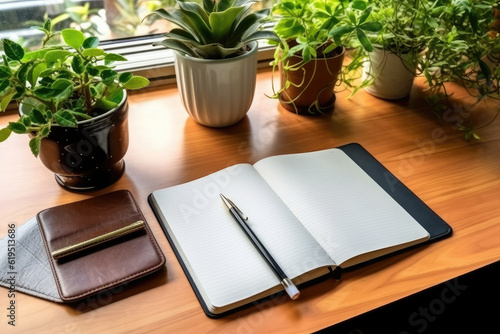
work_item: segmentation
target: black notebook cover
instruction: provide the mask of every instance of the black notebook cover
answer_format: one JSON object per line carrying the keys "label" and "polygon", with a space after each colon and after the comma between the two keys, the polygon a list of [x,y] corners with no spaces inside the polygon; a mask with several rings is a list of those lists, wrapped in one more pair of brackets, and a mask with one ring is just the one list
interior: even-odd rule
{"label": "black notebook cover", "polygon": [[451,235],[452,231],[451,227],[435,213],[411,191],[379,162],[367,151],[359,144],[355,143],[337,147],[343,151],[359,166],[381,187],[417,221],[429,232],[430,238],[428,242]]}
{"label": "black notebook cover", "polygon": [[[415,246],[407,248],[397,252],[398,253],[451,235],[452,229],[448,224],[435,213],[367,151],[360,144],[352,143],[337,148],[345,153],[359,166],[402,207],[423,227],[428,231],[430,236],[429,240]],[[284,293],[283,291],[267,297],[262,300],[245,305],[220,314],[215,314],[210,312],[183,261],[164,225],[159,223],[170,244],[197,297],[206,315],[212,318],[219,318],[260,302],[267,300]],[[153,203],[150,194],[148,201],[157,219],[160,221],[161,214],[157,211]],[[301,284],[302,287],[315,283],[318,279]],[[365,263],[352,267],[355,268],[365,264]],[[390,256],[395,253],[392,253],[382,257]]]}

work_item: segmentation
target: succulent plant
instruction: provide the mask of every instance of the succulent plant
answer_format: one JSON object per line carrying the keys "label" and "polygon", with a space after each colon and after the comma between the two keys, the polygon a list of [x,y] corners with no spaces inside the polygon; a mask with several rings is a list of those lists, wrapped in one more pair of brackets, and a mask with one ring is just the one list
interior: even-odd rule
{"label": "succulent plant", "polygon": [[152,15],[159,15],[163,18],[177,25],[180,28],[175,28],[165,35],[165,40],[154,44],[163,46],[194,57],[208,59],[221,59],[237,55],[247,43],[257,40],[266,39],[279,42],[279,38],[273,32],[260,29],[265,21],[269,14],[269,8],[256,11],[251,10],[252,5],[258,1],[251,0],[222,0],[218,1],[204,0],[202,6],[196,3],[182,0],[175,0],[179,7],[171,10],[160,9],[153,11]]}

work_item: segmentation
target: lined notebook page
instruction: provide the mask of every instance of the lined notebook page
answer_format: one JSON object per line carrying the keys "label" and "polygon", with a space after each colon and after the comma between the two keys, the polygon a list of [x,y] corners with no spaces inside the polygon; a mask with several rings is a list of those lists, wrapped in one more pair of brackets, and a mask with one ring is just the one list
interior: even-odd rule
{"label": "lined notebook page", "polygon": [[270,157],[257,162],[254,166],[285,203],[328,253],[339,265],[358,255],[397,245],[428,238],[428,232],[412,217],[354,162],[339,148],[314,152]]}
{"label": "lined notebook page", "polygon": [[153,199],[160,210],[169,233],[204,298],[217,307],[221,307],[249,297],[278,285],[279,280],[230,214],[219,196],[221,192],[230,199],[249,217],[248,224],[288,276],[292,278],[317,267],[335,265],[333,261],[255,170],[251,165],[239,164],[225,169],[195,181],[153,192]]}

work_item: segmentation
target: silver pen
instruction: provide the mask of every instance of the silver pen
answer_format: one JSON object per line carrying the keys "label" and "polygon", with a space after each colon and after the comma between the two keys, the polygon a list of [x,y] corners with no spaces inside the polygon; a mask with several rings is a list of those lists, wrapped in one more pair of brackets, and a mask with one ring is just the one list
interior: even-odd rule
{"label": "silver pen", "polygon": [[248,220],[248,217],[242,213],[234,203],[222,194],[220,195],[224,203],[233,217],[240,226],[269,265],[279,279],[285,290],[292,300],[298,299],[300,292],[293,282],[288,278],[284,272],[266,249],[262,244],[257,237],[246,223],[245,221]]}

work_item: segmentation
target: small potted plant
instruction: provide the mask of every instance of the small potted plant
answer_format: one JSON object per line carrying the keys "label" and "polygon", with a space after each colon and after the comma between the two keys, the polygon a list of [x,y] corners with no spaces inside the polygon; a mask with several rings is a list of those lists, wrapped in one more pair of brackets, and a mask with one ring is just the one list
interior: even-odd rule
{"label": "small potted plant", "polygon": [[[273,7],[273,17],[276,22],[274,30],[284,42],[277,48],[273,65],[280,67],[281,87],[274,95],[285,109],[301,114],[311,114],[324,113],[333,109],[335,98],[334,89],[338,76],[342,69],[345,47],[354,47],[359,46],[369,51],[374,49],[366,36],[366,32],[378,32],[381,28],[380,23],[372,21],[370,17],[372,8],[367,1],[360,0],[349,2],[334,0],[283,0],[277,2]],[[347,71],[352,71],[354,64],[346,67]]]}
{"label": "small potted plant", "polygon": [[432,1],[422,0],[376,0],[372,2],[372,20],[382,23],[382,28],[379,32],[368,34],[368,38],[374,46],[374,50],[369,53],[363,52],[360,56],[365,57],[364,68],[364,80],[360,87],[364,87],[367,92],[375,96],[386,99],[400,99],[409,95],[412,87],[414,77],[419,74],[419,65],[422,60],[424,50],[430,37],[436,33],[437,22],[431,14],[433,5]]}
{"label": "small potted plant", "polygon": [[269,14],[268,8],[253,12],[251,7],[257,1],[247,0],[230,0],[218,1],[204,0],[202,6],[196,3],[182,0],[176,0],[178,8],[168,10],[162,9],[156,10],[151,14],[159,16],[179,26],[165,35],[165,39],[154,45],[161,45],[174,50],[177,82],[181,99],[188,113],[195,121],[206,126],[219,127],[231,125],[239,121],[245,116],[251,105],[255,91],[257,64],[257,40],[272,40],[279,42],[278,37],[272,32],[259,29]]}
{"label": "small potted plant", "polygon": [[38,157],[47,168],[54,172],[57,182],[68,189],[77,190],[88,190],[102,188],[118,180],[124,171],[123,158],[128,146],[128,109],[126,89],[138,89],[147,86],[149,81],[145,78],[127,73],[119,74],[113,70],[112,62],[127,60],[123,57],[113,53],[108,53],[98,47],[99,41],[97,37],[86,37],[79,31],[72,29],[65,29],[61,33],[65,46],[49,46],[48,42],[59,33],[52,30],[51,20],[47,19],[40,29],[44,34],[41,49],[26,53],[19,44],[7,39],[3,40],[4,55],[3,62],[0,66],[0,109],[4,112],[11,101],[17,101],[20,105],[20,117],[18,121],[9,123],[7,127],[0,130],[0,141],[6,140],[12,132],[30,135],[29,145],[33,154]]}

